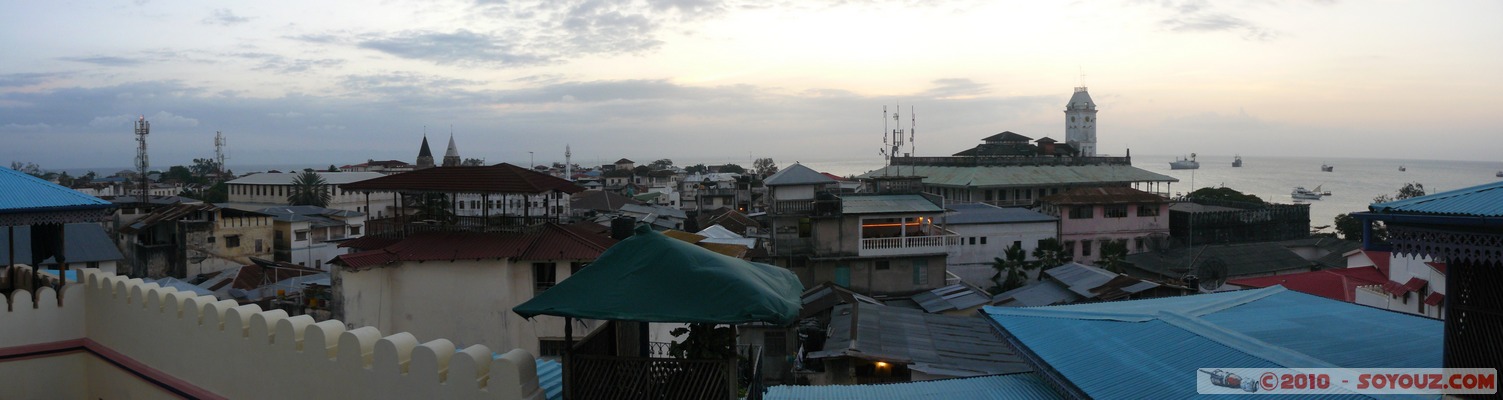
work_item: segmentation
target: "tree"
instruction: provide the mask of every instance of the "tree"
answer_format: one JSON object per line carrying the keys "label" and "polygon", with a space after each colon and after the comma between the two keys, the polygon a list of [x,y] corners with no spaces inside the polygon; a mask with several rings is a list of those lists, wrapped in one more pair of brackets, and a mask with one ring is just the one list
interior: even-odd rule
{"label": "tree", "polygon": [[1128,249],[1126,240],[1109,240],[1102,243],[1099,261],[1108,271],[1119,273],[1123,272],[1126,257],[1128,253]]}
{"label": "tree", "polygon": [[753,168],[758,176],[769,176],[776,173],[778,171],[778,167],[772,158],[759,158],[754,161]]}
{"label": "tree", "polygon": [[673,160],[664,158],[654,161],[648,165],[651,169],[656,170],[671,169],[673,166]]}
{"label": "tree", "polygon": [[727,173],[734,173],[743,174],[747,171],[742,167],[736,164],[730,163],[731,164],[726,164],[720,167],[720,172]]}
{"label": "tree", "polygon": [[162,175],[161,179],[164,181],[174,181],[184,183],[196,183],[193,174],[188,167],[182,166],[172,166]]}
{"label": "tree", "polygon": [[188,168],[194,176],[205,177],[219,175],[223,166],[219,164],[216,160],[208,158],[194,158],[192,164]]}
{"label": "tree", "polygon": [[[1342,214],[1335,217],[1334,222],[1335,228],[1345,240],[1364,240],[1363,222],[1348,214]],[[1419,197],[1426,195],[1423,185],[1417,182],[1407,183],[1393,196],[1387,194],[1378,196],[1372,199],[1372,203],[1382,203]],[[1374,222],[1371,229],[1372,241],[1377,242],[1387,242],[1387,237],[1386,227],[1380,222]]]}
{"label": "tree", "polygon": [[703,164],[697,164],[692,166],[684,168],[686,172],[692,174],[699,174],[707,172],[708,168]]}
{"label": "tree", "polygon": [[1027,280],[1026,271],[1034,269],[1037,265],[1026,262],[1027,255],[1019,243],[1015,243],[1004,251],[1004,257],[995,258],[992,266],[996,272],[991,279],[995,285],[991,294],[997,294],[1023,286]]}
{"label": "tree", "polygon": [[333,164],[330,164],[330,165],[327,170],[327,172],[340,172],[339,168]]}
{"label": "tree", "polygon": [[1072,255],[1066,254],[1062,246],[1058,240],[1054,238],[1048,238],[1039,241],[1038,247],[1032,252],[1032,256],[1037,260],[1036,265],[1046,270],[1062,265],[1071,261]]}
{"label": "tree", "polygon": [[290,188],[287,200],[289,205],[310,205],[320,207],[326,207],[331,199],[331,195],[328,190],[326,181],[316,172],[311,170],[306,170],[295,178]]}
{"label": "tree", "polygon": [[1194,200],[1222,200],[1261,204],[1265,202],[1256,195],[1242,193],[1242,192],[1226,187],[1220,187],[1216,188],[1206,187],[1194,191],[1189,194]]}
{"label": "tree", "polygon": [[648,176],[652,172],[652,168],[645,166],[636,166],[633,170],[633,175],[638,176]]}
{"label": "tree", "polygon": [[476,158],[467,158],[462,161],[461,166],[484,166],[486,162],[482,159]]}
{"label": "tree", "polygon": [[37,164],[28,162],[24,163],[17,161],[13,161],[10,166],[11,169],[34,176],[39,178],[43,178],[43,172]]}
{"label": "tree", "polygon": [[450,221],[454,215],[450,208],[454,205],[449,200],[448,195],[441,193],[423,193],[410,196],[403,196],[404,206],[410,209],[416,210],[415,217],[419,219],[441,221]]}

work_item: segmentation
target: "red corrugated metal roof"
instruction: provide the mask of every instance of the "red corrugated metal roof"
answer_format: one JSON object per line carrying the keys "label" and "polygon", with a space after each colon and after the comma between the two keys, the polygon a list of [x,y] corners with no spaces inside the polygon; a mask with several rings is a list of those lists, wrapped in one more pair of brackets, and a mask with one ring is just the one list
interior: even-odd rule
{"label": "red corrugated metal roof", "polygon": [[505,163],[491,166],[469,167],[437,167],[407,172],[341,185],[341,189],[352,191],[442,192],[457,193],[500,193],[533,194],[557,191],[575,193],[585,190],[569,181]]}
{"label": "red corrugated metal roof", "polygon": [[1332,299],[1350,302],[1355,301],[1355,291],[1357,287],[1384,283],[1388,279],[1374,267],[1354,267],[1352,268],[1332,269],[1302,273],[1239,279],[1228,281],[1229,283],[1241,286],[1260,288],[1281,285],[1291,290]]}
{"label": "red corrugated metal roof", "polygon": [[1447,264],[1442,262],[1426,262],[1426,264],[1430,266],[1438,272],[1442,274],[1446,273]]}
{"label": "red corrugated metal roof", "polygon": [[1437,292],[1433,292],[1427,296],[1424,302],[1426,305],[1435,306],[1441,303],[1444,299],[1445,294]]}
{"label": "red corrugated metal roof", "polygon": [[430,233],[413,235],[383,247],[339,256],[330,262],[352,268],[362,268],[389,264],[401,261],[442,261],[498,259],[562,260],[594,260],[616,241],[607,237],[576,228],[547,224],[536,231],[527,233],[486,233],[464,232]]}
{"label": "red corrugated metal roof", "polygon": [[1391,253],[1387,251],[1363,250],[1363,251],[1379,270],[1386,277],[1389,272],[1391,257]]}

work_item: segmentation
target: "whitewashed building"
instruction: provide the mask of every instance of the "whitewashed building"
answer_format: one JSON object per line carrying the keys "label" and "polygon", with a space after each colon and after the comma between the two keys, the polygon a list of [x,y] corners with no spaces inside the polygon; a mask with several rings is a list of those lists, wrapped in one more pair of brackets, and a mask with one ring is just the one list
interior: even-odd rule
{"label": "whitewashed building", "polygon": [[[1024,208],[1008,207],[998,207],[982,203],[948,204],[944,221],[945,227],[959,238],[948,245],[947,269],[968,283],[982,287],[994,285],[989,278],[996,272],[992,267],[995,258],[1003,258],[1007,247],[1018,244],[1028,256],[1027,261],[1037,260],[1031,254],[1043,239],[1058,238],[1058,218]],[[1029,278],[1036,278],[1038,271],[1031,271]]]}
{"label": "whitewashed building", "polygon": [[[338,185],[352,183],[380,177],[387,175],[377,172],[318,172],[319,176],[325,181],[331,196],[327,208],[359,212],[378,218],[394,215],[396,200],[390,192],[380,192],[366,193],[342,190]],[[287,197],[291,194],[293,183],[302,172],[288,173],[256,173],[227,182],[229,203],[241,203],[275,205],[288,205]]]}

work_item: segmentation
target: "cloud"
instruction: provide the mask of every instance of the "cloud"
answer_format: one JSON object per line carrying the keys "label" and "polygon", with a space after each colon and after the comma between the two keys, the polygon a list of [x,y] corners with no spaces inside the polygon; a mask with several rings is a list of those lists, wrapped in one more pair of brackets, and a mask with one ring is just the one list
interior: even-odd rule
{"label": "cloud", "polygon": [[1159,21],[1159,25],[1164,29],[1171,32],[1194,33],[1228,32],[1239,33],[1246,40],[1268,41],[1279,37],[1278,32],[1243,18],[1220,11],[1211,3],[1203,0],[1168,0],[1154,3],[1170,12],[1170,16]]}
{"label": "cloud", "polygon": [[358,41],[358,47],[379,51],[399,57],[429,61],[442,65],[459,65],[520,66],[544,64],[554,61],[552,57],[523,49],[515,43],[496,35],[477,33],[462,29],[451,33],[428,31],[410,31],[388,36],[369,35]]}
{"label": "cloud", "polygon": [[51,80],[62,75],[54,73],[12,73],[8,74],[0,74],[0,88],[17,88],[37,85]]}
{"label": "cloud", "polygon": [[948,79],[940,79],[932,81],[934,87],[923,93],[925,96],[942,99],[953,98],[965,98],[978,96],[986,94],[990,92],[988,85],[964,78],[952,78]]}
{"label": "cloud", "polygon": [[138,59],[113,56],[91,56],[89,57],[66,57],[58,58],[61,60],[88,63],[102,66],[113,67],[135,66],[143,62]]}
{"label": "cloud", "polygon": [[210,25],[230,26],[248,22],[251,18],[244,17],[235,15],[231,10],[222,8],[213,10],[210,15],[202,20],[202,23]]}

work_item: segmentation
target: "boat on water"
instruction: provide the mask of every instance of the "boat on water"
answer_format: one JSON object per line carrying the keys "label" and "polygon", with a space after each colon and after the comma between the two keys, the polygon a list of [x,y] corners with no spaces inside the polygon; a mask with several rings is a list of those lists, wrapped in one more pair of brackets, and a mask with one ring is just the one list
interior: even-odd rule
{"label": "boat on water", "polygon": [[1295,187],[1291,193],[1291,197],[1294,199],[1319,200],[1323,197],[1321,193],[1307,189],[1303,187]]}
{"label": "boat on water", "polygon": [[1232,167],[1242,167],[1242,160],[1240,157],[1240,155],[1236,155],[1232,164]]}
{"label": "boat on water", "polygon": [[1503,170],[1499,170],[1495,175],[1497,177],[1503,177]]}
{"label": "boat on water", "polygon": [[1321,185],[1319,185],[1314,189],[1311,191],[1318,193],[1322,196],[1330,196],[1333,194],[1328,190],[1324,190],[1324,192],[1321,188]]}
{"label": "boat on water", "polygon": [[1407,170],[1405,166],[1401,165],[1398,169],[1399,170],[1397,171],[1404,172]]}
{"label": "boat on water", "polygon": [[1180,158],[1170,163],[1171,169],[1175,170],[1190,169],[1198,169],[1200,165],[1196,159],[1196,153],[1192,153],[1188,158]]}
{"label": "boat on water", "polygon": [[1332,165],[1322,163],[1324,164],[1320,167],[1323,172],[1333,172],[1334,166]]}

